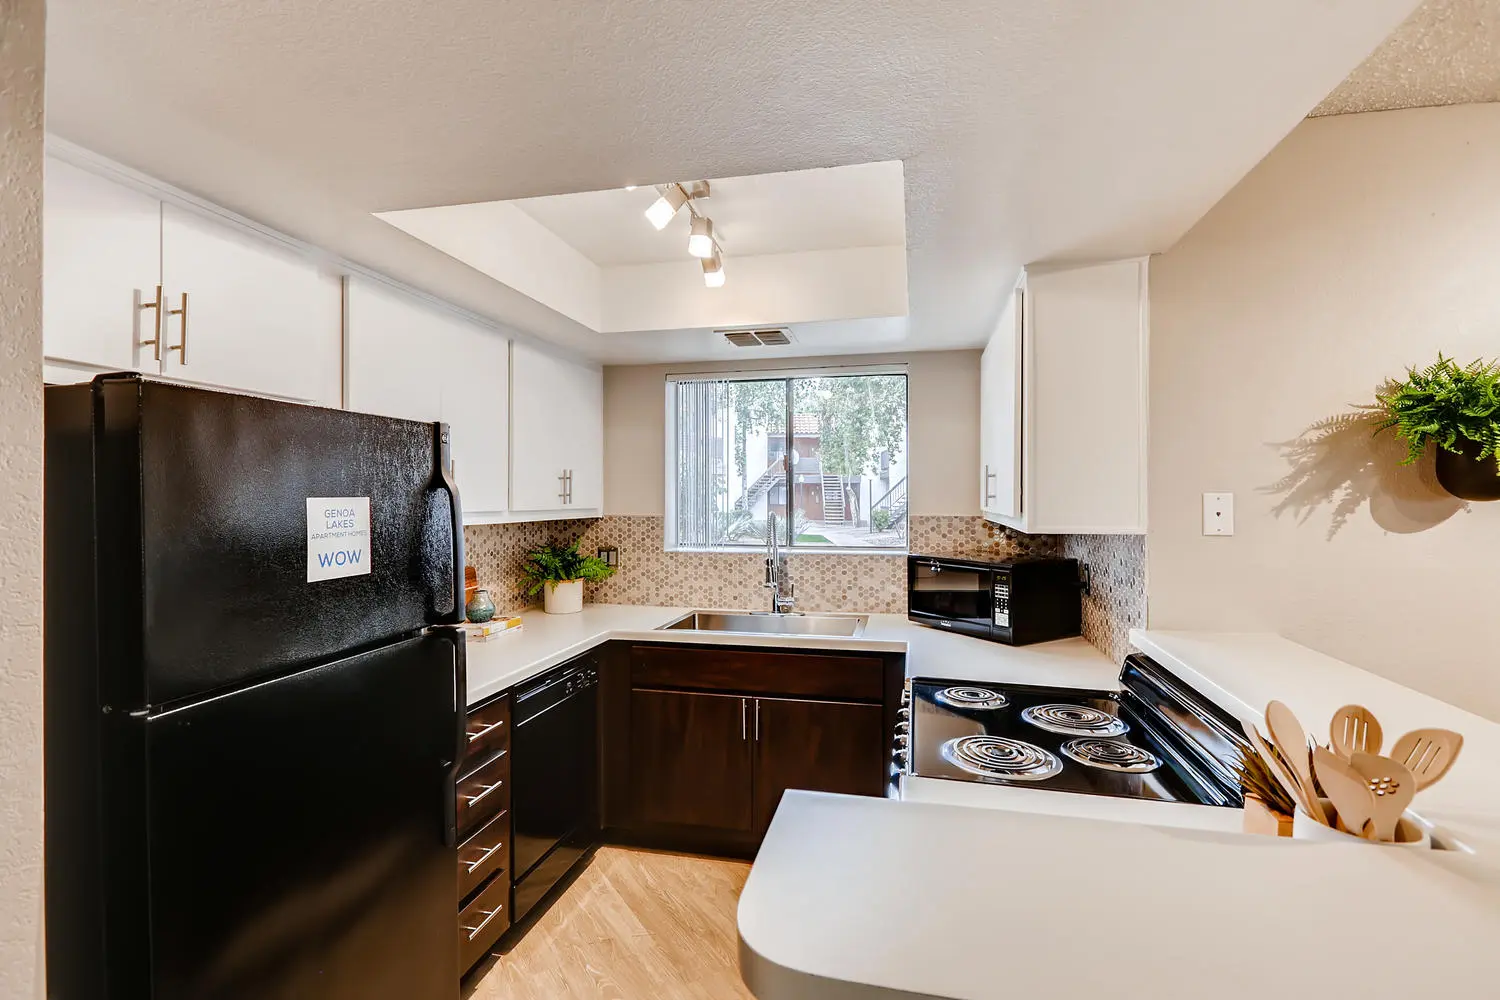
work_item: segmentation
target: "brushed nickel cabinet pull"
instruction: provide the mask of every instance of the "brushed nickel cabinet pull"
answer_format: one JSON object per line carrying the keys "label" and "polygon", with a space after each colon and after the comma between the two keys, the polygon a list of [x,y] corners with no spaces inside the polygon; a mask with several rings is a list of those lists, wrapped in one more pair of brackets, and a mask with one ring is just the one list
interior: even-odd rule
{"label": "brushed nickel cabinet pull", "polygon": [[180,308],[168,310],[167,316],[181,316],[180,341],[179,345],[169,346],[168,350],[180,352],[179,362],[185,366],[187,362],[186,346],[188,337],[188,323],[189,319],[188,312],[189,300],[188,293],[182,292]]}
{"label": "brushed nickel cabinet pull", "polygon": [[479,868],[495,853],[505,846],[504,840],[502,840],[491,847],[485,850],[483,854],[475,861],[467,865],[465,872],[471,874]]}
{"label": "brushed nickel cabinet pull", "polygon": [[483,738],[492,732],[505,725],[505,719],[502,719],[476,732],[467,733],[467,739],[470,744]]}
{"label": "brushed nickel cabinet pull", "polygon": [[742,741],[748,740],[747,723],[747,716],[748,710],[747,699],[742,698]]}
{"label": "brushed nickel cabinet pull", "polygon": [[484,914],[485,918],[478,925],[471,927],[465,927],[464,930],[468,931],[468,940],[473,941],[477,936],[494,917],[503,912],[504,907],[500,906],[495,909],[487,911],[480,910],[479,913]]}
{"label": "brushed nickel cabinet pull", "polygon": [[760,735],[761,699],[755,699],[754,724],[754,738],[756,742],[760,742]]}
{"label": "brushed nickel cabinet pull", "polygon": [[984,478],[985,483],[984,492],[984,502],[987,504],[995,499],[995,494],[990,490],[989,485],[990,481],[997,478],[997,474],[989,471],[989,467],[986,463],[984,467],[985,471]]}
{"label": "brushed nickel cabinet pull", "polygon": [[160,361],[164,326],[163,287],[159,283],[156,287],[154,300],[149,302],[139,302],[137,306],[138,311],[150,309],[155,311],[154,328],[154,335],[152,339],[139,341],[140,346],[153,345],[154,360]]}
{"label": "brushed nickel cabinet pull", "polygon": [[465,797],[470,807],[476,806],[481,801],[503,785],[505,781],[501,780],[484,788],[481,792],[475,795]]}

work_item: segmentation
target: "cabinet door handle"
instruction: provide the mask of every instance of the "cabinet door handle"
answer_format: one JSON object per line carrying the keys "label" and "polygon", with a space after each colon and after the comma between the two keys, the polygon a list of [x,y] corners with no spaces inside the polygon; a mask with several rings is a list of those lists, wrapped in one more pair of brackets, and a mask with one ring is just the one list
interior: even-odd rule
{"label": "cabinet door handle", "polygon": [[504,718],[475,732],[471,732],[467,734],[467,742],[472,743],[483,738],[506,724]]}
{"label": "cabinet door handle", "polygon": [[997,478],[997,474],[989,471],[989,467],[986,463],[984,467],[985,471],[984,476],[984,502],[987,504],[995,499],[995,494],[990,490],[989,485],[990,481]]}
{"label": "cabinet door handle", "polygon": [[742,698],[742,715],[741,719],[742,723],[742,741],[748,740],[747,723],[747,718],[748,710],[747,699]]}
{"label": "cabinet door handle", "polygon": [[180,308],[168,310],[167,316],[181,316],[180,343],[176,346],[169,346],[168,351],[180,351],[179,361],[183,365],[187,364],[186,346],[188,337],[188,328],[189,316],[188,312],[189,302],[188,293],[182,292]]}
{"label": "cabinet door handle", "polygon": [[479,858],[466,866],[466,873],[472,873],[482,866],[495,853],[505,846],[505,842],[503,839],[492,846],[485,850]]}
{"label": "cabinet door handle", "polygon": [[465,927],[464,930],[468,931],[468,940],[473,941],[484,928],[494,917],[503,912],[505,907],[501,906],[489,911],[477,911],[485,916],[485,919],[481,921],[478,925],[471,927]]}
{"label": "cabinet door handle", "polygon": [[754,738],[756,742],[760,742],[760,735],[761,699],[755,699],[754,724]]}
{"label": "cabinet door handle", "polygon": [[481,801],[503,785],[505,781],[501,780],[494,783],[484,788],[481,792],[476,795],[469,796],[469,795],[464,796],[470,808],[475,806]]}
{"label": "cabinet door handle", "polygon": [[155,312],[154,325],[154,334],[152,339],[139,341],[140,346],[152,345],[153,349],[154,360],[160,361],[161,355],[161,345],[163,337],[164,320],[163,288],[159,283],[156,287],[154,300],[149,302],[139,302],[137,306],[138,311],[150,309]]}

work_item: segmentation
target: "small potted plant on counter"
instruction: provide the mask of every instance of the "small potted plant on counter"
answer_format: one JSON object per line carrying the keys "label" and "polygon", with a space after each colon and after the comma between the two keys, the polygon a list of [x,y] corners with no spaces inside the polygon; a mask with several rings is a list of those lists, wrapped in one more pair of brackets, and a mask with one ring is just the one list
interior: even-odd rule
{"label": "small potted plant on counter", "polygon": [[1464,367],[1440,354],[1437,362],[1424,369],[1411,368],[1405,381],[1391,381],[1377,397],[1382,417],[1379,429],[1395,428],[1396,436],[1405,442],[1408,453],[1402,464],[1413,464],[1421,458],[1430,442],[1436,444],[1436,476],[1443,488],[1456,497],[1469,500],[1500,500],[1500,362],[1475,361]]}
{"label": "small potted plant on counter", "polygon": [[600,582],[614,573],[614,568],[595,556],[581,554],[576,540],[570,544],[564,545],[556,543],[547,544],[528,553],[523,566],[523,574],[530,582],[526,592],[530,597],[543,590],[545,612],[549,614],[579,613],[583,604],[583,581]]}

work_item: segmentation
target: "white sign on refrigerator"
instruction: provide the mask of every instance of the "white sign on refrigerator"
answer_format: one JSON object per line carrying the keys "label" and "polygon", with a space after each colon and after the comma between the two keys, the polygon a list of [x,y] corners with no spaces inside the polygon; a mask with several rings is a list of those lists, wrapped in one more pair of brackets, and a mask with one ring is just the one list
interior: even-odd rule
{"label": "white sign on refrigerator", "polygon": [[307,582],[371,574],[370,497],[310,497],[306,499],[307,527]]}

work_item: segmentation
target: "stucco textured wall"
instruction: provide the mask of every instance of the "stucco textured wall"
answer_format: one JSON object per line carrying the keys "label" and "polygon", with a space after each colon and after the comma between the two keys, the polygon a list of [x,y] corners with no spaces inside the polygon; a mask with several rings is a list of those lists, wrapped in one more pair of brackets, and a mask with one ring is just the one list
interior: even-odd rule
{"label": "stucco textured wall", "polygon": [[0,501],[5,513],[0,519],[0,753],[0,997],[42,997],[43,967],[41,959],[42,861],[42,708],[41,601],[42,577],[41,218],[43,146],[44,0],[0,0]]}

